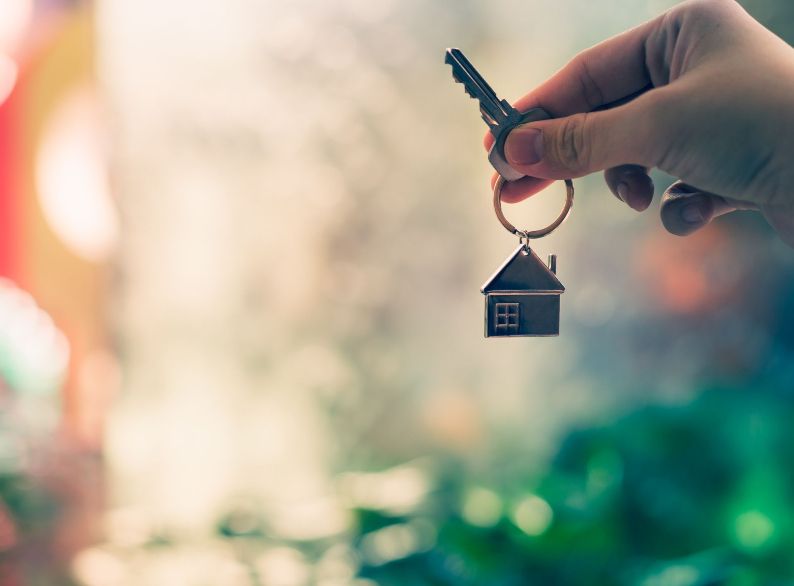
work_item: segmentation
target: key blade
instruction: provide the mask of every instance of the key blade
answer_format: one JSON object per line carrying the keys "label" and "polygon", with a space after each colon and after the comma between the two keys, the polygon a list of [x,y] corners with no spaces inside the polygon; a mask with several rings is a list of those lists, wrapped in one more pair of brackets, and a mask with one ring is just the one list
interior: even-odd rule
{"label": "key blade", "polygon": [[456,82],[461,84],[464,86],[464,90],[469,97],[478,101],[481,114],[483,119],[489,127],[493,128],[499,125],[500,122],[495,119],[495,118],[484,105],[480,97],[471,87],[471,86],[460,79],[453,73],[453,76]]}
{"label": "key blade", "polygon": [[470,83],[474,86],[479,88],[480,92],[497,103],[500,101],[494,91],[465,56],[459,48],[448,48],[446,52],[445,63],[450,64],[453,70],[453,74],[459,82],[466,84]]}
{"label": "key blade", "polygon": [[464,86],[464,90],[470,97],[474,99],[478,99],[478,97],[472,90],[469,85],[464,79],[460,77],[459,73],[453,68],[453,77],[456,83],[460,83]]}
{"label": "key blade", "polygon": [[513,109],[505,102],[497,97],[494,91],[458,48],[450,48],[446,50],[445,62],[451,66],[453,77],[456,81],[464,85],[466,93],[479,102],[481,112],[485,121],[489,126],[493,127],[499,124],[510,116]]}
{"label": "key blade", "polygon": [[483,103],[480,97],[472,88],[469,84],[462,80],[453,72],[453,77],[457,83],[463,84],[465,93],[471,98],[478,101],[481,114],[483,119],[489,127],[494,128],[499,124],[483,105]]}

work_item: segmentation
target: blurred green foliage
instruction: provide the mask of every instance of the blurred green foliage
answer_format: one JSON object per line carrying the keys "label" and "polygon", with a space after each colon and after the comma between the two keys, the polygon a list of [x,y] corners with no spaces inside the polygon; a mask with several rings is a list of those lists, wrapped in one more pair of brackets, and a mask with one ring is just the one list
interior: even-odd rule
{"label": "blurred green foliage", "polygon": [[[348,531],[330,538],[287,542],[271,529],[267,514],[252,507],[231,511],[219,519],[214,540],[197,551],[228,554],[245,572],[244,584],[259,585],[347,584],[353,586],[581,585],[626,586],[770,586],[794,584],[794,507],[794,399],[788,393],[760,387],[746,389],[717,387],[701,391],[692,402],[641,407],[602,425],[592,425],[569,431],[543,469],[515,449],[514,459],[491,460],[490,468],[474,472],[469,458],[440,456],[381,471],[340,475],[338,499],[352,514]],[[144,543],[106,545],[101,550],[119,561],[177,559],[197,544],[181,536],[156,533]],[[35,504],[32,493],[10,481],[0,483],[0,493],[15,515],[30,521],[53,513],[46,502]],[[348,478],[366,487],[372,506],[351,500]],[[388,492],[398,500],[388,504]],[[417,499],[404,498],[413,490]],[[382,494],[371,492],[380,485]]]}
{"label": "blurred green foliage", "polygon": [[[430,502],[414,515],[398,518],[362,510],[358,512],[360,534],[354,540],[364,562],[359,573],[385,586],[401,584],[587,585],[700,586],[711,584],[742,586],[794,583],[794,557],[790,554],[794,538],[794,430],[791,425],[794,403],[790,397],[760,390],[711,389],[688,405],[646,407],[606,426],[574,430],[562,442],[546,473],[506,483],[494,483],[487,477],[469,478],[462,467],[448,466]],[[385,563],[368,563],[367,534],[395,524],[411,523],[420,520],[437,527],[437,542],[423,551]]]}

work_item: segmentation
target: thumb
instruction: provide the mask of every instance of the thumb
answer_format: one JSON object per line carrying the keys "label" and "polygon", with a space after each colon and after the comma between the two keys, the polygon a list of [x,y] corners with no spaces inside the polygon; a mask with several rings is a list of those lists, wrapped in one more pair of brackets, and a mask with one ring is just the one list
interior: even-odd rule
{"label": "thumb", "polygon": [[560,179],[581,177],[590,173],[625,164],[631,164],[649,167],[655,166],[654,150],[660,150],[665,146],[662,134],[667,132],[663,125],[658,123],[659,116],[652,110],[657,100],[651,97],[649,92],[626,104],[606,110],[575,114],[567,117],[530,123],[516,127],[507,137],[505,145],[505,155],[509,164],[526,175],[548,179]]}

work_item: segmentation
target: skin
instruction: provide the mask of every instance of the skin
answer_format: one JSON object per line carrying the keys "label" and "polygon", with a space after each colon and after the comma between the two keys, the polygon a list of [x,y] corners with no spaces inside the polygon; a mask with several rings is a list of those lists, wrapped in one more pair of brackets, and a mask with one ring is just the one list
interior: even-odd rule
{"label": "skin", "polygon": [[[786,243],[794,247],[794,49],[757,22],[733,0],[690,0],[643,24],[580,53],[551,78],[514,104],[519,111],[541,106],[555,119],[518,126],[507,138],[505,153],[510,165],[529,176],[505,185],[502,194],[504,202],[519,202],[547,187],[554,180],[579,177],[603,170],[607,184],[616,197],[639,212],[649,208],[655,189],[647,171],[654,167],[680,179],[664,192],[660,216],[668,232],[683,236],[700,229],[716,217],[740,209],[759,210]],[[488,150],[494,138],[488,133],[484,142]]]}

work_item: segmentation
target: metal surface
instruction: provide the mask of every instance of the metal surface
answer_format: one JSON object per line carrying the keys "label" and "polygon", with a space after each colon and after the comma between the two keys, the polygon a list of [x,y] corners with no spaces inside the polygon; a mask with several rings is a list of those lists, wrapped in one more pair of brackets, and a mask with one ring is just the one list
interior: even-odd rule
{"label": "metal surface", "polygon": [[503,337],[554,336],[559,334],[560,295],[564,292],[564,288],[552,270],[525,244],[521,244],[505,261],[488,281],[483,286],[481,290],[485,295],[485,337]]}
{"label": "metal surface", "polygon": [[566,200],[563,209],[558,217],[551,224],[544,228],[536,230],[520,230],[507,220],[502,210],[501,203],[501,191],[504,185],[505,181],[504,177],[499,177],[494,187],[493,203],[495,212],[500,222],[509,232],[527,240],[541,238],[551,233],[565,221],[571,211],[574,199],[574,188],[571,180],[565,179],[566,193]]}
{"label": "metal surface", "polygon": [[492,133],[495,137],[495,141],[489,151],[488,158],[494,168],[500,176],[509,181],[514,181],[526,176],[512,167],[507,162],[504,152],[505,145],[508,134],[517,126],[529,122],[549,119],[550,115],[544,110],[540,108],[535,108],[521,114],[517,122],[498,126],[496,129],[492,129]]}
{"label": "metal surface", "polygon": [[557,258],[556,254],[550,254],[548,257],[548,266],[550,271],[556,275],[557,267]]}
{"label": "metal surface", "polygon": [[490,129],[495,139],[494,143],[489,152],[488,159],[500,176],[509,181],[514,181],[526,175],[514,169],[508,164],[504,152],[505,141],[510,131],[520,124],[551,118],[549,114],[541,108],[534,108],[526,112],[520,112],[514,108],[505,100],[499,98],[491,87],[458,48],[449,48],[446,52],[445,62],[451,66],[454,79],[464,85],[465,91],[473,98],[478,100],[482,117]]}
{"label": "metal surface", "polygon": [[560,294],[524,293],[494,293],[486,296],[485,303],[485,337],[543,337],[559,335],[560,299]]}
{"label": "metal surface", "polygon": [[514,181],[525,176],[508,164],[504,152],[505,142],[510,131],[520,124],[550,118],[549,114],[538,107],[522,113],[500,98],[458,48],[447,49],[445,62],[451,66],[454,79],[463,84],[466,92],[479,102],[481,115],[495,139],[487,157],[500,176],[494,187],[494,207],[497,217],[505,228],[522,239],[521,245],[483,286],[482,291],[486,295],[485,312],[485,337],[554,336],[559,334],[560,295],[565,289],[556,277],[556,256],[551,255],[548,267],[529,249],[528,240],[543,237],[554,231],[567,217],[573,205],[574,189],[571,181],[566,179],[566,200],[562,212],[553,223],[542,229],[531,231],[518,229],[506,219],[501,208],[501,191],[506,181]]}
{"label": "metal surface", "polygon": [[565,289],[559,279],[526,243],[521,243],[496,270],[481,287],[481,292],[485,294],[493,292],[509,292],[562,293]]}

